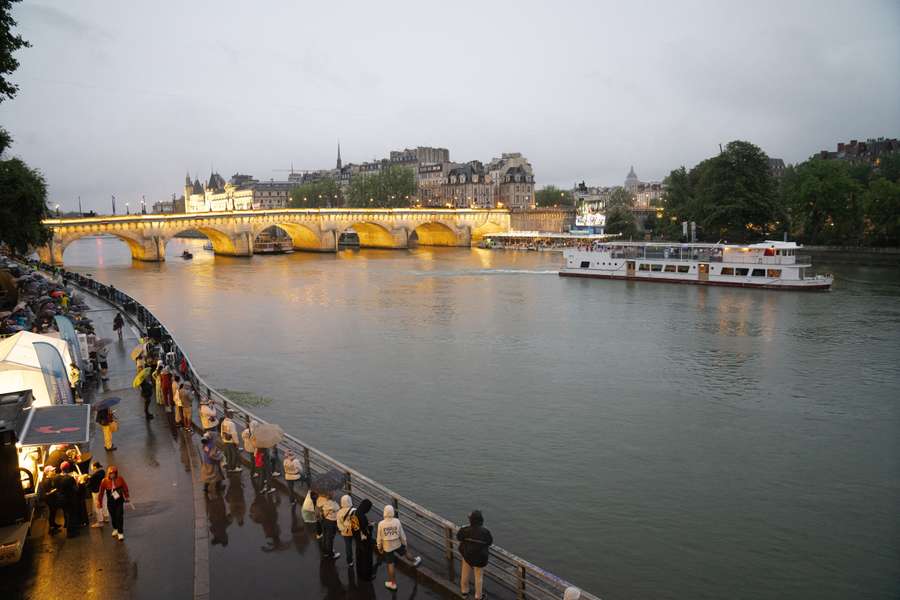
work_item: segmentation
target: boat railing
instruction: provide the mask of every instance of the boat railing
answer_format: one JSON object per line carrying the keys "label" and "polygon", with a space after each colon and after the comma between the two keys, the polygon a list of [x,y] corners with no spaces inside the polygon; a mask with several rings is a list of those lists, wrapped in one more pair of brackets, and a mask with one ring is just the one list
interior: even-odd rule
{"label": "boat railing", "polygon": [[[345,474],[346,480],[345,492],[353,497],[356,505],[364,498],[371,500],[375,511],[381,505],[393,505],[410,540],[411,553],[422,555],[421,572],[441,584],[457,591],[461,564],[456,537],[458,525],[433,512],[292,435],[286,433],[282,442],[277,446],[276,455],[290,449],[304,462],[303,473],[312,477],[335,469]],[[163,351],[174,353],[176,366],[186,363],[188,376],[202,395],[210,399],[221,416],[227,409],[240,418],[234,419],[241,431],[254,421],[264,423],[264,419],[236,403],[209,385],[194,367],[183,348],[152,312],[126,293],[78,273],[67,272],[67,278],[121,309],[146,332],[151,328],[158,328]],[[491,558],[483,573],[493,596],[507,600],[560,600],[571,583],[495,544],[490,550]],[[582,590],[581,597],[587,600],[600,600],[594,595]],[[43,269],[52,270],[52,265],[38,263]]]}

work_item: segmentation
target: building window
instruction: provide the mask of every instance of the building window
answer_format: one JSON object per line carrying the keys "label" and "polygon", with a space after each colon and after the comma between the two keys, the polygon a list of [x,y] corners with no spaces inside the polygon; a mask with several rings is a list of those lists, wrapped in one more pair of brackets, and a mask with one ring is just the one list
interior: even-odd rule
{"label": "building window", "polygon": [[681,273],[687,273],[690,271],[690,267],[687,265],[679,265],[678,268],[678,272]]}
{"label": "building window", "polygon": [[753,269],[751,276],[756,277],[765,277],[765,269]]}
{"label": "building window", "polygon": [[735,274],[738,276],[747,276],[749,272],[749,268],[735,268]]}
{"label": "building window", "polygon": [[665,272],[676,272],[676,265],[666,265],[664,269]]}
{"label": "building window", "polygon": [[767,277],[772,278],[780,278],[781,276],[782,270],[780,269],[768,269],[767,272]]}
{"label": "building window", "polygon": [[723,275],[734,275],[734,269],[730,267],[723,267],[720,274]]}
{"label": "building window", "polygon": [[641,263],[639,266],[639,270],[642,271],[649,271],[650,269],[650,265],[645,263]]}
{"label": "building window", "polygon": [[651,271],[656,272],[660,272],[664,269],[662,264],[653,264],[651,267]]}

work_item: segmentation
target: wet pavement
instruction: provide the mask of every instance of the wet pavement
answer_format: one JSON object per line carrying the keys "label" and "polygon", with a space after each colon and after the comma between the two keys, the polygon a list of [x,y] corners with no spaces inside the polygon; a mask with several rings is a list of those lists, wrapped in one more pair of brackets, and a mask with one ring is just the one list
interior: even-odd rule
{"label": "wet pavement", "polygon": [[[200,486],[192,477],[190,452],[197,452],[196,439],[175,428],[174,419],[154,403],[151,408],[157,418],[147,422],[139,394],[130,386],[134,371],[129,352],[138,343],[134,331],[126,325],[124,342],[117,342],[111,328],[115,310],[88,296],[98,336],[113,339],[109,353],[110,381],[88,397],[118,396],[123,400],[115,409],[121,428],[114,434],[115,452],[105,452],[100,429],[92,433],[91,448],[95,458],[105,465],[116,464],[129,486],[134,510],[125,509],[125,541],[112,539],[110,526],[82,529],[79,536],[68,539],[64,532],[49,536],[46,518],[35,521],[21,562],[0,571],[0,597],[49,600],[76,597],[107,600],[122,598],[283,598],[424,599],[449,597],[447,593],[406,566],[398,570],[398,591],[392,592],[384,587],[386,568],[377,568],[375,581],[358,581],[342,555],[337,561],[324,559],[313,529],[301,522],[299,504],[293,510],[284,489],[269,495],[256,494],[247,469],[226,479],[218,499],[205,498],[200,491],[195,511],[194,493]],[[343,553],[343,540],[337,537],[334,549]]]}

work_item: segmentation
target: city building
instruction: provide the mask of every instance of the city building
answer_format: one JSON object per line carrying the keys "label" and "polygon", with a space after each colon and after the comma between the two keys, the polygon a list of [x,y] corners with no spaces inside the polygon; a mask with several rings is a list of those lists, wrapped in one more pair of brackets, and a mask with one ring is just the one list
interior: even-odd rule
{"label": "city building", "polygon": [[450,161],[449,156],[449,150],[445,148],[425,147],[421,146],[413,149],[409,148],[399,151],[390,151],[389,158],[390,163],[411,165],[441,163],[447,163]]}
{"label": "city building", "polygon": [[184,196],[177,198],[173,195],[172,199],[167,201],[161,201],[155,202],[152,206],[152,214],[170,214],[185,213],[185,200]]}
{"label": "city building", "polygon": [[768,158],[768,165],[770,173],[773,177],[779,178],[783,176],[785,169],[785,164],[783,159],[779,158]]}
{"label": "city building", "polygon": [[297,184],[291,181],[279,182],[260,182],[251,176],[237,173],[227,182],[219,173],[212,172],[207,183],[202,186],[198,178],[191,182],[190,175],[186,177],[184,189],[185,205],[186,212],[207,212],[212,211],[273,209],[286,208],[290,201],[290,192]]}
{"label": "city building", "polygon": [[817,158],[831,160],[865,161],[877,165],[881,156],[896,151],[900,151],[900,139],[880,137],[876,139],[871,138],[865,141],[852,140],[848,142],[838,142],[834,153],[823,149],[813,157]]}
{"label": "city building", "polygon": [[441,192],[447,204],[457,208],[492,208],[494,204],[494,186],[490,176],[480,161],[471,161],[465,164],[456,166],[450,169],[443,183]]}
{"label": "city building", "polygon": [[434,163],[423,163],[418,166],[416,179],[417,195],[418,205],[423,206],[432,207],[445,205],[447,201],[445,200],[442,192],[442,188],[451,169],[460,165],[449,162],[438,162]]}
{"label": "city building", "polygon": [[634,209],[643,210],[661,205],[664,186],[662,182],[642,182],[636,174],[633,166],[631,166],[623,185],[624,189],[632,195],[634,199]]}
{"label": "city building", "polygon": [[641,183],[634,170],[634,166],[631,166],[629,172],[626,177],[624,185],[625,190],[634,195],[637,191],[638,185]]}
{"label": "city building", "polygon": [[533,208],[535,204],[534,191],[534,176],[533,169],[530,163],[521,153],[502,153],[500,157],[492,159],[485,168],[494,186],[494,194],[495,202],[501,202],[506,208],[519,209]]}

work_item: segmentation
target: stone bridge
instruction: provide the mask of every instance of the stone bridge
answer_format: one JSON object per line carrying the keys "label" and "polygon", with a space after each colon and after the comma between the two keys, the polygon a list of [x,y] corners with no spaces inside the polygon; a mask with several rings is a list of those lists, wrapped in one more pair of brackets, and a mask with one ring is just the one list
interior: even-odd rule
{"label": "stone bridge", "polygon": [[358,234],[361,247],[406,249],[414,233],[420,245],[465,247],[478,242],[485,234],[510,231],[510,214],[507,210],[469,209],[279,209],[196,213],[114,216],[82,218],[48,219],[43,222],[52,232],[52,238],[47,245],[37,249],[40,259],[49,264],[62,265],[64,249],[72,242],[82,237],[106,234],[120,238],[127,243],[134,259],[155,262],[164,260],[166,243],[184,231],[197,230],[208,237],[216,254],[235,256],[252,256],[255,237],[268,227],[277,226],[289,235],[297,251],[336,252],[341,233],[351,229]]}

